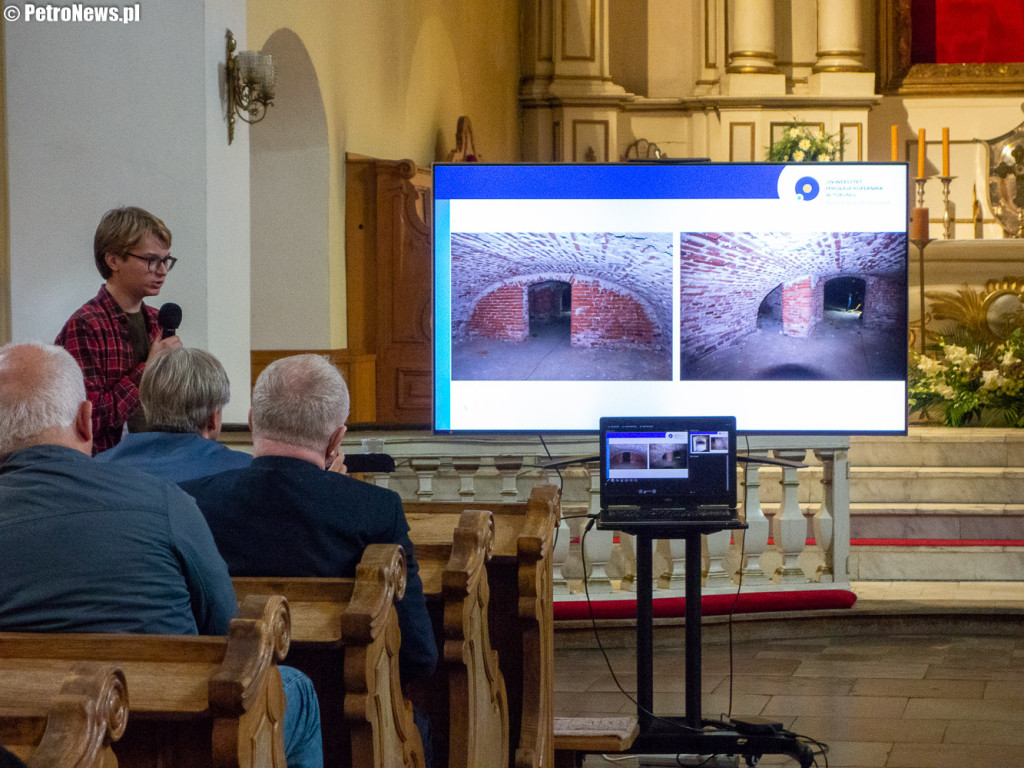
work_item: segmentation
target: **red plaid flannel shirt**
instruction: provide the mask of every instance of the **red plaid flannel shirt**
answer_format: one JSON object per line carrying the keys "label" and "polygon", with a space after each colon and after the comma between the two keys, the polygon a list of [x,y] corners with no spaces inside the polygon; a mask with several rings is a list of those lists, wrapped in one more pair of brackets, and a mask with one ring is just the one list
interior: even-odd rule
{"label": "red plaid flannel shirt", "polygon": [[[140,406],[138,388],[145,364],[134,365],[129,335],[127,316],[105,287],[101,286],[99,293],[72,315],[56,338],[55,344],[65,347],[83,369],[87,396],[93,405],[92,420],[94,435],[93,454],[108,449],[120,441],[124,425]],[[151,343],[161,334],[157,320],[158,309],[142,304]]]}

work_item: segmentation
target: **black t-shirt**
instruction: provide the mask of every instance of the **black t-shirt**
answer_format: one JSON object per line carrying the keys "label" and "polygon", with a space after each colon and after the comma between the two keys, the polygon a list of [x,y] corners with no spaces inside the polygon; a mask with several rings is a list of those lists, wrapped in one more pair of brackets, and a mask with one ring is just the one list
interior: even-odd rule
{"label": "black t-shirt", "polygon": [[[132,350],[134,366],[136,366],[145,361],[148,357],[151,345],[145,320],[144,313],[140,311],[135,313],[126,313],[127,318],[130,343]],[[142,432],[148,430],[143,410],[141,406],[130,418],[128,422],[129,432]]]}

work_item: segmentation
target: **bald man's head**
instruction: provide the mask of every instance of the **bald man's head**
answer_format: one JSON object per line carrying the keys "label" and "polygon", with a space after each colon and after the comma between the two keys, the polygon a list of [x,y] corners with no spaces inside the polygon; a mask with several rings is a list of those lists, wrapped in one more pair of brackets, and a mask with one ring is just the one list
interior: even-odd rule
{"label": "bald man's head", "polygon": [[56,444],[91,453],[91,406],[87,400],[81,369],[71,355],[61,347],[37,344],[20,344],[0,347],[0,454],[35,445]]}

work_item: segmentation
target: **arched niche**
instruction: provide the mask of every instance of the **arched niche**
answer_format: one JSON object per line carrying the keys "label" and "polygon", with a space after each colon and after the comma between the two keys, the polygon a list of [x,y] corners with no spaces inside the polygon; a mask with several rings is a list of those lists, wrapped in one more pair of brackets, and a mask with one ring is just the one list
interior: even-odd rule
{"label": "arched niche", "polygon": [[304,44],[293,31],[283,28],[273,32],[261,49],[275,58],[277,78],[274,103],[263,121],[250,128],[251,266],[251,342],[253,349],[327,349],[330,345],[330,321],[328,239],[329,158],[327,120],[317,74]]}

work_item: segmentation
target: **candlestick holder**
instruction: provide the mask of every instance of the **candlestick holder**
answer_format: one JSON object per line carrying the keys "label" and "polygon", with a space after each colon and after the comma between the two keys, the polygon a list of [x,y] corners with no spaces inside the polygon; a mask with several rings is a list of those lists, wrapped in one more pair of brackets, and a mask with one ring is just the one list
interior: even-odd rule
{"label": "candlestick holder", "polygon": [[924,256],[925,248],[934,240],[931,238],[911,238],[911,242],[918,249],[919,257],[919,323],[920,350],[923,355],[925,353],[926,339],[926,331],[927,317],[925,309],[925,263]]}
{"label": "candlestick holder", "polygon": [[954,219],[951,213],[950,198],[950,185],[952,180],[957,177],[949,176],[939,176],[943,188],[942,192],[943,196],[943,239],[952,239],[952,227]]}
{"label": "candlestick holder", "polygon": [[914,180],[917,186],[917,203],[916,207],[920,208],[924,208],[924,186],[929,177],[916,177]]}

